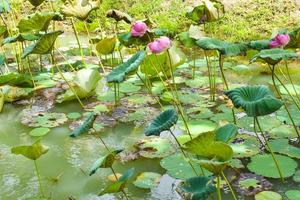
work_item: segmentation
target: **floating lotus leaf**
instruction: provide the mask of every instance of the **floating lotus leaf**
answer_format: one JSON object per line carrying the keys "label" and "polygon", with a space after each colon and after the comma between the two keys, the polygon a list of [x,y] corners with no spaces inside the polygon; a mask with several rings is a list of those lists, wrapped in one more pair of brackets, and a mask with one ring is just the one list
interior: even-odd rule
{"label": "floating lotus leaf", "polygon": [[[161,167],[162,167],[167,170],[167,174],[168,174],[174,178],[179,179],[186,179],[194,177],[196,175],[192,168],[186,159],[182,154],[173,154],[173,155],[163,158],[160,162]],[[199,164],[198,164],[192,160],[190,160],[190,161],[197,173],[198,174],[202,174],[201,168],[199,166]],[[204,169],[203,169],[206,176],[210,175],[212,174],[208,171]]]}
{"label": "floating lotus leaf", "polygon": [[280,100],[276,99],[270,90],[265,86],[244,86],[246,87],[242,87],[227,91],[225,93],[231,100],[236,108],[243,108],[246,112],[248,116],[253,117],[261,116],[270,114],[278,110],[283,104]]}
{"label": "floating lotus leaf", "polygon": [[137,69],[143,60],[144,60],[146,53],[145,51],[139,51],[128,60],[115,68],[113,70],[110,74],[107,75],[107,82],[112,83],[110,82],[115,82],[119,83],[124,81],[127,74],[129,74],[137,70]]}
{"label": "floating lotus leaf", "polygon": [[300,149],[296,147],[289,144],[289,140],[287,139],[278,139],[270,142],[270,147],[274,152],[286,155],[290,157],[300,159]]}
{"label": "floating lotus leaf", "polygon": [[288,200],[296,200],[300,199],[300,190],[289,190],[285,192],[286,197],[287,195]]}
{"label": "floating lotus leaf", "polygon": [[233,124],[229,124],[231,123],[227,124],[221,127],[216,130],[216,139],[217,141],[221,141],[226,143],[235,138],[238,132],[238,131],[237,127]]}
{"label": "floating lotus leaf", "polygon": [[[247,165],[247,167],[250,171],[263,176],[273,178],[280,178],[280,176],[277,169],[272,157],[270,154],[266,154],[262,155],[257,155],[251,158],[251,162]],[[275,155],[276,159],[277,160],[282,173],[283,177],[288,177],[292,176],[295,172],[297,167],[297,162],[296,162],[292,159],[286,156],[279,155]]]}
{"label": "floating lotus leaf", "polygon": [[244,134],[243,135],[239,135],[237,136],[235,141],[230,144],[231,148],[233,149],[233,153],[234,153],[233,157],[238,158],[251,157],[259,153],[260,151],[260,144],[256,137],[251,136]]}
{"label": "floating lotus leaf", "polygon": [[132,177],[134,173],[134,168],[130,168],[132,169],[127,170],[116,182],[107,186],[99,195],[102,195],[110,193],[116,193],[122,191],[125,187],[127,183],[128,179]]}
{"label": "floating lotus leaf", "polygon": [[153,136],[149,137],[148,137],[139,141],[138,142],[135,146],[137,148],[140,155],[147,158],[162,158],[174,153],[175,150],[171,143],[168,139],[161,138]]}
{"label": "floating lotus leaf", "polygon": [[297,170],[294,176],[293,175],[293,180],[298,183],[300,182],[300,170]]}
{"label": "floating lotus leaf", "polygon": [[48,127],[46,128],[56,127],[60,125],[65,123],[68,120],[65,114],[63,113],[36,113],[29,116],[27,115],[22,116],[21,121],[22,124],[32,127]]}
{"label": "floating lotus leaf", "polygon": [[63,31],[53,31],[55,32],[51,32],[43,34],[37,42],[31,45],[27,46],[24,50],[23,55],[22,53],[22,58],[26,58],[28,55],[33,54],[45,54],[49,53],[52,49],[57,37],[63,33]]}
{"label": "floating lotus leaf", "polygon": [[[141,86],[133,85],[135,84],[124,82],[126,83],[121,83],[119,87],[119,91],[123,93],[134,93],[139,91],[143,88]],[[144,95],[143,95],[139,98],[143,98],[146,96]],[[137,95],[136,97],[138,97]]]}
{"label": "floating lotus leaf", "polygon": [[4,97],[4,101],[7,102],[13,102],[18,100],[23,99],[30,96],[34,90],[33,88],[25,88],[15,87],[7,85],[3,86],[0,86],[0,91]]}
{"label": "floating lotus leaf", "polygon": [[42,4],[45,0],[27,0],[35,7],[36,7]]}
{"label": "floating lotus leaf", "polygon": [[29,159],[33,160],[37,160],[39,157],[48,152],[49,148],[41,143],[41,139],[39,139],[31,145],[29,146],[21,146],[13,147],[11,150],[12,153],[18,155],[20,154],[28,158]]}
{"label": "floating lotus leaf", "polygon": [[4,85],[7,84],[12,86],[16,86],[31,87],[33,86],[33,82],[31,77],[29,75],[16,73],[17,72],[10,72],[12,73],[5,74],[0,76],[0,85]]}
{"label": "floating lotus leaf", "polygon": [[46,135],[48,132],[49,134],[50,129],[49,128],[39,127],[41,128],[36,128],[30,131],[29,135],[36,137],[40,137]]}
{"label": "floating lotus leaf", "polygon": [[145,130],[144,132],[146,136],[149,136],[154,135],[159,136],[162,131],[164,131],[168,130],[177,123],[178,117],[178,115],[175,109],[168,109],[164,111],[155,118]]}
{"label": "floating lotus leaf", "polygon": [[88,132],[91,127],[92,127],[95,120],[96,116],[93,112],[91,112],[86,119],[80,126],[73,130],[71,134],[70,133],[70,137],[76,137],[81,134]]}
{"label": "floating lotus leaf", "polygon": [[184,199],[195,200],[205,200],[209,197],[208,196],[215,192],[216,189],[212,182],[212,179],[208,177],[204,176],[198,176],[200,177],[196,177],[190,178],[182,182],[181,183],[178,187],[177,189],[179,193],[183,196]]}
{"label": "floating lotus leaf", "polygon": [[299,58],[298,54],[290,50],[286,50],[279,48],[272,48],[274,49],[269,49],[260,51],[258,54],[254,55],[250,62],[253,62],[257,60],[257,59],[261,59],[271,65],[275,65],[281,61],[282,60],[287,60],[291,58]]}
{"label": "floating lotus leaf", "polygon": [[103,55],[107,55],[113,53],[115,48],[116,44],[117,41],[115,37],[111,38],[107,38],[103,39],[96,44],[96,50],[97,50],[99,54]]}
{"label": "floating lotus leaf", "polygon": [[215,132],[205,132],[196,137],[189,141],[185,143],[184,144],[184,149],[187,151],[196,155],[204,157],[208,159],[213,159],[216,161],[220,161],[222,162],[230,160],[232,158],[233,152],[230,146],[227,144],[223,142],[219,141],[215,141]]}
{"label": "floating lotus leaf", "polygon": [[40,36],[39,35],[27,34],[18,34],[18,35],[5,38],[3,41],[3,44],[18,42],[30,41],[34,41],[40,38]]}
{"label": "floating lotus leaf", "polygon": [[108,168],[112,167],[113,164],[115,160],[116,155],[121,152],[123,151],[121,150],[116,150],[114,151],[109,153],[104,156],[101,157],[96,160],[92,165],[89,171],[89,174],[90,176],[96,173],[96,171],[100,168]]}
{"label": "floating lotus leaf", "polygon": [[100,0],[94,1],[89,1],[79,0],[78,2],[77,0],[75,5],[69,4],[68,4],[61,6],[61,13],[66,16],[69,17],[75,17],[78,19],[83,21],[87,19],[90,13],[94,10],[98,9],[101,3],[101,1]]}
{"label": "floating lotus leaf", "polygon": [[[187,122],[189,129],[190,133],[196,135],[198,134],[207,132],[215,130],[217,128],[217,124],[209,120],[190,120]],[[180,129],[186,130],[185,126],[183,125],[181,125]]]}
{"label": "floating lotus leaf", "polygon": [[205,50],[217,50],[222,54],[226,56],[233,56],[244,55],[247,50],[247,46],[246,44],[238,43],[232,43],[212,38],[206,37],[204,37],[196,41],[197,45],[201,48]]}
{"label": "floating lotus leaf", "polygon": [[118,10],[112,9],[108,11],[107,10],[106,17],[115,19],[118,22],[123,20],[124,21],[129,24],[133,21],[132,20],[131,16],[126,13],[120,11]]}
{"label": "floating lotus leaf", "polygon": [[60,17],[60,15],[56,13],[53,12],[49,13],[50,12],[43,13],[39,13],[39,12],[32,15],[27,18],[23,19],[21,19],[17,26],[19,30],[20,33],[30,32],[34,32],[45,31],[43,32],[47,31],[48,28],[51,21],[52,20],[61,18]]}
{"label": "floating lotus leaf", "polygon": [[140,188],[147,189],[151,189],[157,187],[159,183],[162,176],[160,176],[162,175],[157,173],[151,172],[144,172],[140,174],[133,183],[136,186]]}
{"label": "floating lotus leaf", "polygon": [[282,200],[282,196],[279,194],[275,192],[271,191],[263,191],[261,192],[256,195],[255,196],[255,200]]}
{"label": "floating lotus leaf", "polygon": [[[287,111],[283,108],[279,110],[276,114],[277,119],[278,119],[282,122],[287,124],[292,125],[292,123],[288,115]],[[295,123],[296,124],[300,124],[300,112],[296,105],[292,105],[288,106],[289,111],[293,117],[293,119]]]}
{"label": "floating lotus leaf", "polygon": [[[282,124],[275,116],[271,116],[267,115],[265,116],[263,116],[259,117],[259,120],[264,122],[262,123],[261,124],[261,128],[265,131],[269,131],[274,128],[278,127]],[[243,116],[245,117],[240,118],[237,123],[238,127],[242,128],[248,131],[254,132],[254,122],[253,117]],[[256,128],[258,129],[257,125]]]}
{"label": "floating lotus leaf", "polygon": [[259,50],[269,49],[269,46],[270,40],[259,40],[257,41],[251,41],[249,45],[250,47],[251,48],[257,50],[261,51]]}

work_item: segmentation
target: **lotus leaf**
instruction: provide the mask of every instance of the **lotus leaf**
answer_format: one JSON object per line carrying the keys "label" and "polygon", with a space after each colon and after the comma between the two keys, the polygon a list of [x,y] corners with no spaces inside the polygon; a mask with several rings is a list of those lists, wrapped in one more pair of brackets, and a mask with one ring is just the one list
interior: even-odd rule
{"label": "lotus leaf", "polygon": [[274,152],[286,155],[290,157],[300,159],[300,149],[289,144],[289,140],[287,139],[278,139],[270,142],[270,147],[273,151]]}
{"label": "lotus leaf", "polygon": [[300,170],[297,170],[294,176],[293,175],[293,180],[298,183],[300,182]]}
{"label": "lotus leaf", "polygon": [[300,190],[289,190],[285,192],[286,197],[287,195],[288,200],[296,200],[300,199]]}
{"label": "lotus leaf", "polygon": [[251,48],[257,50],[261,51],[259,50],[269,49],[269,46],[270,40],[259,40],[257,41],[251,41],[249,45],[250,47]]}
{"label": "lotus leaf", "polygon": [[21,146],[13,147],[11,150],[12,153],[18,155],[20,154],[28,158],[29,159],[33,160],[37,160],[39,157],[48,152],[49,148],[41,143],[41,139],[39,139],[31,145],[29,146]]}
{"label": "lotus leaf", "polygon": [[73,130],[71,134],[70,133],[70,137],[76,137],[81,134],[88,132],[91,127],[92,127],[95,120],[96,116],[93,112],[91,112],[86,119],[80,126]]}
{"label": "lotus leaf", "polygon": [[[250,171],[263,176],[273,178],[280,178],[280,177],[275,164],[271,155],[269,154],[266,154],[262,155],[257,155],[251,158],[251,162],[247,165],[247,167]],[[292,159],[286,156],[279,155],[275,155],[276,159],[277,160],[282,173],[283,177],[288,177],[292,176],[295,172],[297,167],[297,162],[296,162]]]}
{"label": "lotus leaf", "polygon": [[276,99],[270,90],[265,86],[244,86],[246,87],[242,87],[227,91],[225,93],[231,100],[236,108],[243,108],[246,112],[248,116],[253,117],[261,116],[270,114],[278,110],[283,104],[280,100]]}
{"label": "lotus leaf", "polygon": [[234,138],[235,138],[238,132],[238,131],[237,127],[233,124],[229,124],[231,123],[227,124],[221,127],[216,130],[216,140],[218,141],[222,141],[226,143],[233,139]]}
{"label": "lotus leaf", "polygon": [[53,31],[55,32],[51,32],[43,34],[37,42],[26,47],[22,55],[22,58],[26,58],[28,55],[33,54],[45,54],[49,53],[52,49],[57,37],[63,33],[63,31]]}
{"label": "lotus leaf", "polygon": [[117,41],[115,37],[111,37],[113,38],[107,38],[103,39],[96,44],[96,50],[97,50],[99,54],[103,55],[107,55],[113,53],[115,48],[116,44]]}
{"label": "lotus leaf", "polygon": [[101,1],[99,0],[93,1],[89,1],[79,0],[78,2],[77,0],[75,5],[69,4],[68,4],[61,6],[61,13],[68,17],[75,17],[78,19],[83,21],[87,19],[90,13],[94,10],[98,9],[100,5]]}
{"label": "lotus leaf", "polygon": [[15,87],[7,85],[3,86],[0,86],[0,90],[1,92],[4,97],[4,101],[7,102],[13,102],[27,97],[31,95],[34,90],[35,89],[29,88],[25,88]]}
{"label": "lotus leaf", "polygon": [[[191,134],[195,135],[206,132],[215,130],[217,126],[218,125],[209,120],[191,120],[187,122],[188,124],[189,130]],[[186,130],[185,126],[181,125],[180,129]]]}
{"label": "lotus leaf", "polygon": [[129,24],[133,21],[132,20],[131,16],[126,13],[120,11],[118,10],[112,9],[108,11],[107,10],[106,17],[115,19],[118,22],[123,20],[124,21]]}
{"label": "lotus leaf", "polygon": [[128,170],[118,179],[118,181],[112,184],[107,186],[99,195],[102,195],[110,193],[115,193],[119,192],[123,190],[127,183],[128,179],[132,177],[134,173],[134,168],[132,168]]}
{"label": "lotus leaf", "polygon": [[56,127],[60,125],[65,123],[68,120],[65,114],[63,113],[35,113],[29,116],[27,115],[22,116],[21,123],[28,126],[33,127],[45,127],[47,128]]}
{"label": "lotus leaf", "polygon": [[251,157],[259,153],[260,151],[260,144],[256,137],[250,136],[245,134],[243,135],[239,135],[237,136],[235,141],[230,144],[231,148],[233,149],[234,157],[237,158]]}
{"label": "lotus leaf", "polygon": [[151,136],[139,141],[138,142],[135,146],[137,148],[140,155],[147,158],[162,158],[168,156],[173,153],[175,152],[174,148],[171,143],[168,139],[161,138],[153,136]]}
{"label": "lotus leaf", "polygon": [[18,34],[18,35],[5,38],[3,41],[3,44],[12,43],[17,42],[32,41],[36,40],[40,38],[39,35],[27,34]]}
{"label": "lotus leaf", "polygon": [[299,58],[298,54],[290,50],[286,50],[279,48],[272,48],[274,49],[269,49],[260,51],[258,54],[254,55],[250,62],[253,62],[257,60],[257,59],[261,59],[271,65],[275,65],[281,61],[282,60],[287,60],[291,58]]}
{"label": "lotus leaf", "polygon": [[156,187],[159,183],[161,178],[161,174],[156,173],[152,172],[144,172],[140,174],[133,183],[136,186],[140,188],[147,189],[151,189]]}
{"label": "lotus leaf", "polygon": [[208,196],[215,192],[216,189],[212,182],[212,179],[208,177],[204,176],[201,176],[197,177],[193,177],[186,180],[181,183],[178,187],[179,193],[185,198],[183,199],[198,200],[205,200],[209,197]]}
{"label": "lotus leaf", "polygon": [[7,84],[13,86],[33,87],[33,83],[31,77],[29,75],[17,73],[15,72],[10,72],[12,73],[5,74],[0,76],[0,85],[4,85]]}
{"label": "lotus leaf", "polygon": [[242,43],[232,43],[212,38],[206,37],[204,37],[196,41],[197,45],[201,48],[205,50],[217,50],[223,55],[229,56],[233,56],[244,55],[247,50],[247,45]]}
{"label": "lotus leaf", "polygon": [[107,75],[107,82],[112,83],[110,82],[115,82],[119,83],[124,81],[127,74],[131,73],[137,70],[137,69],[143,60],[144,60],[146,53],[145,51],[140,51],[135,54],[128,60],[115,68],[113,70],[110,74]]}
{"label": "lotus leaf", "polygon": [[149,136],[154,135],[159,136],[162,131],[164,131],[168,130],[177,123],[178,117],[176,110],[172,109],[168,109],[164,111],[155,118],[145,130],[144,132],[146,136]]}
{"label": "lotus leaf", "polygon": [[40,137],[46,135],[50,130],[49,128],[39,127],[41,128],[36,128],[30,131],[29,135],[36,137]]}
{"label": "lotus leaf", "polygon": [[282,200],[282,196],[279,194],[275,192],[271,191],[263,191],[261,192],[256,195],[255,196],[255,200]]}

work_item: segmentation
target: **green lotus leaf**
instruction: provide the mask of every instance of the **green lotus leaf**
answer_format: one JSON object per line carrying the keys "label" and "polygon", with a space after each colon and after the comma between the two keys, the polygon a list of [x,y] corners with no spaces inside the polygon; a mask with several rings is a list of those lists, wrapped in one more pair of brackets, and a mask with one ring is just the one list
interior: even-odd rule
{"label": "green lotus leaf", "polygon": [[[190,120],[187,122],[189,129],[190,133],[194,135],[197,135],[201,133],[210,132],[208,131],[213,131],[217,128],[217,124],[209,120]],[[180,129],[186,130],[186,127],[183,125],[181,125]]]}
{"label": "green lotus leaf", "polygon": [[49,128],[56,127],[60,125],[65,123],[68,120],[65,114],[63,113],[55,113],[40,112],[29,115],[24,114],[21,119],[21,123],[28,126],[33,127],[44,127]]}
{"label": "green lotus leaf", "polygon": [[[167,157],[163,158],[160,162],[161,167],[167,170],[167,174],[168,174],[174,178],[179,179],[186,179],[194,177],[196,175],[192,168],[186,159],[182,154],[174,154]],[[190,160],[190,162],[193,166],[197,173],[198,174],[202,174],[202,171],[200,167],[194,160]],[[204,174],[208,176],[212,174],[208,171],[204,169]]]}
{"label": "green lotus leaf", "polygon": [[[151,54],[147,55],[142,63],[140,68],[142,73],[152,76],[156,76],[161,72],[162,72],[163,67],[166,66],[166,62],[168,61],[168,57],[167,52],[163,52],[163,53],[157,55],[155,54]],[[154,67],[155,65],[155,69]]]}
{"label": "green lotus leaf", "polygon": [[178,117],[178,115],[175,109],[168,109],[164,111],[155,118],[145,130],[144,132],[146,136],[149,136],[154,135],[159,136],[162,131],[164,131],[168,130],[177,123]]}
{"label": "green lotus leaf", "polygon": [[130,59],[113,69],[113,71],[109,74],[108,74],[106,78],[108,83],[115,82],[119,83],[124,81],[127,74],[131,73],[137,70],[137,69],[141,63],[144,59],[146,54],[146,52],[142,50],[133,55]]}
{"label": "green lotus leaf", "polygon": [[[261,128],[265,131],[269,131],[274,128],[278,127],[282,124],[280,120],[279,120],[274,116],[275,117],[267,115],[265,116],[263,116],[259,117],[259,120],[264,122],[261,124]],[[244,129],[248,131],[254,132],[254,122],[253,117],[244,116],[238,120],[237,124],[239,127]]]}
{"label": "green lotus leaf", "polygon": [[174,153],[175,150],[170,141],[170,140],[163,138],[162,138],[155,136],[151,136],[137,142],[137,144],[135,144],[135,146],[138,151],[140,156],[147,158],[162,158],[168,156],[173,153]]}
{"label": "green lotus leaf", "polygon": [[14,72],[11,72],[0,76],[0,85],[3,85],[7,84],[13,86],[31,87],[33,86],[33,82],[31,76],[30,76],[26,74],[22,74]]}
{"label": "green lotus leaf", "polygon": [[91,112],[86,119],[80,126],[73,130],[71,134],[70,133],[70,137],[76,137],[81,134],[88,132],[91,127],[92,127],[95,120],[96,116],[93,112]]}
{"label": "green lotus leaf", "polygon": [[177,189],[184,199],[197,200],[205,200],[209,197],[208,196],[215,192],[216,189],[212,182],[212,179],[209,177],[203,176],[200,176],[196,177],[190,178],[182,182],[179,185]]}
{"label": "green lotus leaf", "polygon": [[[270,154],[265,154],[263,155],[257,155],[253,157],[251,157],[251,161],[247,166],[248,169],[252,172],[266,177],[275,178],[280,178],[280,176],[277,169],[272,157]],[[276,159],[277,160],[282,173],[283,177],[290,177],[295,173],[297,166],[297,162],[290,158],[286,156],[279,155],[275,155]]]}
{"label": "green lotus leaf", "polygon": [[263,191],[255,195],[255,200],[282,200],[282,196],[278,193],[271,191]]}
{"label": "green lotus leaf", "polygon": [[115,19],[117,22],[122,21],[123,21],[129,24],[132,22],[132,17],[126,13],[120,11],[118,10],[112,9],[108,11],[107,10],[106,17]]}
{"label": "green lotus leaf", "polygon": [[200,159],[198,160],[194,159],[192,160],[199,164],[200,164],[200,166],[213,173],[214,174],[219,174],[223,172],[227,166],[231,165],[230,164],[228,161],[224,162],[220,161],[204,159]]}
{"label": "green lotus leaf", "polygon": [[66,4],[61,6],[61,13],[66,16],[69,17],[75,17],[78,19],[83,21],[87,19],[90,13],[94,10],[98,9],[101,3],[101,0],[92,1],[88,1],[80,0],[79,1],[75,1],[77,2],[73,5],[71,4]]}
{"label": "green lotus leaf", "polygon": [[34,89],[32,88],[23,88],[17,87],[6,85],[2,86],[0,86],[0,91],[4,97],[4,101],[7,102],[13,102],[18,100],[23,99],[30,96],[33,93]]}
{"label": "green lotus leaf", "polygon": [[18,42],[30,41],[34,41],[40,38],[38,35],[28,34],[19,34],[15,36],[8,37],[3,40],[3,44]]}
{"label": "green lotus leaf", "polygon": [[156,173],[152,172],[144,172],[140,174],[133,183],[136,186],[140,188],[147,189],[151,189],[156,187],[160,182],[161,176],[162,178],[161,174]]}
{"label": "green lotus leaf", "polygon": [[227,161],[231,159],[233,155],[233,151],[229,145],[223,142],[219,141],[215,141],[215,136],[216,138],[215,132],[205,132],[207,133],[203,133],[189,141],[185,143],[184,144],[184,149],[189,152],[194,154],[200,156],[210,159],[215,159],[213,160],[224,162],[222,161]]}
{"label": "green lotus leaf", "polygon": [[41,143],[41,139],[39,139],[31,145],[29,146],[21,146],[13,147],[11,150],[12,153],[18,155],[20,154],[28,158],[29,159],[33,160],[37,160],[39,157],[48,152],[49,148]]}
{"label": "green lotus leaf", "polygon": [[196,41],[196,44],[201,48],[205,50],[217,50],[223,55],[229,56],[233,56],[244,55],[247,50],[247,45],[242,43],[231,43],[226,41],[222,41],[217,39],[206,37],[204,37]]}
{"label": "green lotus leaf", "polygon": [[290,50],[286,50],[279,48],[274,48],[272,49],[268,49],[260,51],[258,54],[254,55],[250,62],[253,62],[257,60],[257,59],[261,59],[271,65],[275,65],[281,61],[282,60],[287,60],[293,58],[299,58],[298,54]]}
{"label": "green lotus leaf", "polygon": [[63,31],[53,31],[55,32],[51,32],[43,34],[37,42],[31,45],[27,46],[24,50],[23,55],[22,53],[22,58],[26,58],[28,55],[33,54],[45,54],[49,53],[52,49],[57,37],[63,33]]}
{"label": "green lotus leaf", "polygon": [[179,41],[187,48],[191,48],[196,46],[196,40],[190,37],[189,32],[183,32],[179,34],[178,35]]}
{"label": "green lotus leaf", "polygon": [[35,7],[36,7],[42,4],[45,0],[27,0]]}
{"label": "green lotus leaf", "polygon": [[270,142],[270,147],[273,151],[274,152],[286,155],[290,157],[300,159],[300,149],[296,147],[289,144],[289,140],[287,139],[278,139]]}
{"label": "green lotus leaf", "polygon": [[11,8],[10,9],[10,4],[8,0],[2,0],[0,3],[0,13],[3,14],[1,13],[6,13],[10,12]]}
{"label": "green lotus leaf", "polygon": [[260,144],[256,137],[251,136],[249,135],[244,134],[242,135],[238,135],[236,138],[238,142],[231,143],[230,145],[233,150],[234,155],[233,156],[234,158],[238,158],[251,157],[259,153],[260,151]]}
{"label": "green lotus leaf", "polygon": [[134,172],[134,168],[130,168],[132,169],[127,170],[116,182],[109,185],[98,195],[102,195],[110,193],[116,193],[122,191],[125,187],[127,183],[128,180],[133,176]]}
{"label": "green lotus leaf", "polygon": [[296,200],[300,199],[300,190],[289,190],[285,192],[286,197],[287,195],[288,200]]}
{"label": "green lotus leaf", "polygon": [[278,110],[284,104],[280,100],[276,99],[270,90],[265,86],[244,86],[246,87],[242,87],[227,91],[225,93],[231,100],[236,108],[243,108],[246,112],[249,117],[254,117],[267,115],[272,113]]}
{"label": "green lotus leaf", "polygon": [[48,30],[49,25],[51,21],[52,20],[60,18],[60,15],[56,13],[52,12],[48,12],[44,13],[35,13],[35,14],[28,17],[29,18],[21,19],[17,26],[19,30],[20,33],[31,32],[35,32],[44,31],[44,32]]}
{"label": "green lotus leaf", "polygon": [[76,76],[74,80],[74,83],[86,92],[88,93],[94,90],[95,90],[96,87],[98,82],[100,79],[101,78],[99,73],[96,69],[92,69],[88,68],[89,69],[82,69],[78,71],[77,70]]}
{"label": "green lotus leaf", "polygon": [[115,37],[111,37],[113,38],[107,38],[103,39],[96,44],[96,50],[97,50],[99,54],[103,55],[107,55],[113,53],[115,48],[116,44],[117,41]]}
{"label": "green lotus leaf", "polygon": [[216,139],[217,141],[221,141],[226,143],[235,138],[238,132],[238,131],[237,127],[233,124],[229,123],[230,124],[227,124],[221,127],[216,130]]}
{"label": "green lotus leaf", "polygon": [[270,40],[258,40],[256,41],[251,41],[249,44],[250,48],[257,50],[258,50],[261,51],[259,50],[269,49],[269,46]]}
{"label": "green lotus leaf", "polygon": [[116,150],[114,151],[109,153],[104,156],[101,157],[96,160],[92,165],[89,171],[89,174],[90,176],[96,173],[96,171],[100,168],[108,168],[112,167],[113,164],[115,160],[116,155],[124,150]]}
{"label": "green lotus leaf", "polygon": [[30,135],[34,137],[40,137],[46,135],[48,132],[49,134],[50,129],[48,128],[42,127],[38,127],[40,128],[36,128],[30,131],[29,135]]}

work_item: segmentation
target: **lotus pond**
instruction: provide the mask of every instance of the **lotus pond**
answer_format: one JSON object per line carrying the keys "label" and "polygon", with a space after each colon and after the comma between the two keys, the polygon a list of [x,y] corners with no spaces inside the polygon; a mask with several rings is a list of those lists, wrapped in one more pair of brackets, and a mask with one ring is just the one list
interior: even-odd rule
{"label": "lotus pond", "polygon": [[[242,42],[230,42],[205,36],[205,24],[219,20],[224,13],[223,3],[216,1],[204,1],[186,13],[186,19],[191,25],[186,32],[174,33],[163,27],[158,27],[149,19],[137,19],[119,10],[108,10],[106,17],[113,26],[112,31],[103,31],[100,26],[94,33],[89,31],[90,24],[101,4],[97,1],[60,2],[56,5],[52,1],[34,0],[25,1],[33,9],[23,17],[16,16],[15,3],[4,0],[0,5],[2,23],[0,27],[1,39],[0,71],[0,200],[44,200],[153,199],[169,200],[173,199],[210,200],[300,200],[300,81],[299,60],[300,28],[279,30],[267,39]],[[78,24],[85,26],[85,33],[78,33]]]}

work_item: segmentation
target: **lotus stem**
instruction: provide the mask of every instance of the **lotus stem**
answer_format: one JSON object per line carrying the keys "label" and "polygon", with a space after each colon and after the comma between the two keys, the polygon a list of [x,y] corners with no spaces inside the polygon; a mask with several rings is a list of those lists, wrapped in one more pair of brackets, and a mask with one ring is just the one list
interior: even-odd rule
{"label": "lotus stem", "polygon": [[207,50],[204,50],[205,58],[207,66],[208,72],[209,83],[210,91],[210,97],[212,101],[215,101],[215,85],[213,85],[211,74],[211,68],[208,58],[206,51]]}
{"label": "lotus stem", "polygon": [[254,117],[253,119],[254,129],[254,133],[255,133],[257,138],[263,147],[264,146],[265,146],[264,142],[261,140],[256,129],[256,121]]}
{"label": "lotus stem", "polygon": [[91,36],[87,25],[86,21],[83,21],[85,29],[87,33],[88,37],[88,43],[90,47],[90,51],[88,52],[90,52],[90,56],[92,56],[92,48],[90,44]]}
{"label": "lotus stem", "polygon": [[[289,111],[286,103],[284,101],[283,103],[284,107],[287,112],[287,113],[289,117],[289,119],[290,119],[297,134],[298,138],[299,141],[300,139],[300,135],[296,125],[292,117],[290,112]],[[281,94],[279,90],[276,85],[275,80],[275,65],[273,65],[272,68],[272,81],[275,89],[277,93],[281,100],[282,99],[283,99]]]}
{"label": "lotus stem", "polygon": [[77,30],[76,29],[75,24],[73,18],[74,17],[69,18],[71,19],[72,28],[77,42],[78,48],[79,48],[82,59],[82,60],[85,64],[83,52],[80,42]]}
{"label": "lotus stem", "polygon": [[218,200],[222,200],[221,190],[220,185],[220,176],[217,176],[217,192]]}
{"label": "lotus stem", "polygon": [[34,160],[34,163],[37,176],[38,180],[40,193],[42,197],[44,197],[43,186],[42,188],[41,178],[38,168],[36,160]]}
{"label": "lotus stem", "polygon": [[288,77],[289,80],[292,85],[294,91],[299,102],[300,102],[300,98],[298,93],[296,89],[293,81],[290,74],[288,66],[287,61],[285,61],[285,65]]}
{"label": "lotus stem", "polygon": [[233,190],[233,189],[230,183],[225,175],[223,171],[222,170],[221,174],[229,188],[231,192],[232,196],[234,200],[237,200],[237,198],[234,191]]}
{"label": "lotus stem", "polygon": [[117,104],[117,91],[116,84],[114,81],[113,85],[114,83],[114,95],[115,103],[115,107]]}
{"label": "lotus stem", "polygon": [[259,130],[261,133],[265,141],[265,143],[267,147],[270,152],[272,157],[277,169],[281,179],[282,183],[284,183],[284,178],[282,173],[278,162],[272,149],[271,148],[269,143],[261,127],[259,122],[258,117],[254,117],[255,120],[258,126]]}
{"label": "lotus stem", "polygon": [[[115,178],[117,182],[118,180],[118,178],[112,166],[110,168],[113,173],[113,174]],[[129,200],[129,199],[125,191],[124,190],[123,188],[122,190],[121,190],[124,196],[127,200]]]}
{"label": "lotus stem", "polygon": [[194,81],[195,77],[196,63],[196,54],[194,51],[193,58],[193,67],[192,78]]}

